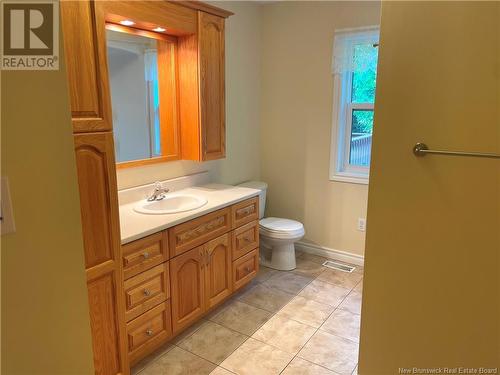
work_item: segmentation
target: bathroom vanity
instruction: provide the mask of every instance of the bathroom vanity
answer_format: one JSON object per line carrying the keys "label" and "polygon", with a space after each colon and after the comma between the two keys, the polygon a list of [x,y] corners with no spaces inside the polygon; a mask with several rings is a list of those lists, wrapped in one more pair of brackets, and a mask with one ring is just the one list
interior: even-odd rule
{"label": "bathroom vanity", "polygon": [[[144,196],[147,188],[134,188],[119,194],[133,196],[127,199],[121,199],[120,210],[121,234],[122,238],[121,255],[124,276],[123,289],[125,304],[123,313],[126,321],[128,363],[133,364],[201,318],[205,314],[220,304],[255,277],[259,266],[259,208],[258,191],[254,189],[214,184],[199,187],[190,187],[166,194],[164,198],[150,203],[144,198],[137,200],[137,196]],[[206,203],[201,208],[163,215],[141,213],[140,209],[144,204],[161,205],[163,200],[183,196],[198,197]],[[188,180],[189,176],[180,179]]]}
{"label": "bathroom vanity", "polygon": [[[60,1],[65,67],[67,74],[80,197],[84,254],[95,371],[97,375],[130,374],[130,364],[185,327],[229,295],[255,272],[257,267],[249,260],[253,254],[234,245],[241,228],[252,220],[240,217],[247,208],[229,204],[218,211],[154,232],[144,233],[144,237],[121,247],[120,225],[116,169],[179,160],[206,161],[225,157],[225,53],[225,20],[233,13],[198,1],[81,1]],[[135,75],[125,74],[131,81],[120,79],[118,65],[131,60],[142,62]],[[129,111],[129,107],[141,104],[138,110]],[[143,117],[129,120],[140,112]],[[131,96],[127,99],[120,96],[124,92]],[[128,84],[125,90],[118,84]],[[141,154],[131,154],[141,148]]]}

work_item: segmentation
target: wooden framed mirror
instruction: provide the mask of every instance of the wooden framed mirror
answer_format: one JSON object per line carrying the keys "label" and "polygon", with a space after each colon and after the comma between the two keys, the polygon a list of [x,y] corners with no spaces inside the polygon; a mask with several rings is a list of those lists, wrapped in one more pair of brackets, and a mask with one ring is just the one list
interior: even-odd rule
{"label": "wooden framed mirror", "polygon": [[177,37],[162,33],[164,29],[158,28],[158,32],[149,31],[106,22],[106,45],[115,147],[115,155],[118,169],[180,159],[180,130],[178,101]]}

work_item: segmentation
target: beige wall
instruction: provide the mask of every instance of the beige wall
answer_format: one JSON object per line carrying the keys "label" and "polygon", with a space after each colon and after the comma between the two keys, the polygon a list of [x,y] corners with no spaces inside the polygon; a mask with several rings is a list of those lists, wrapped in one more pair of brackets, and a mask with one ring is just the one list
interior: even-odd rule
{"label": "beige wall", "polygon": [[236,13],[226,21],[226,159],[217,161],[202,163],[188,161],[181,161],[158,164],[150,166],[122,169],[117,171],[118,187],[124,188],[208,170],[215,181],[232,184],[260,177],[259,149],[260,135],[260,36],[260,5],[250,2],[225,2],[212,2],[210,3]]}
{"label": "beige wall", "polygon": [[6,375],[47,374],[94,374],[85,278],[79,202],[65,69],[57,71],[2,71],[1,87],[2,95],[1,131],[2,175],[8,176],[17,232],[1,237],[2,333],[2,373]]}
{"label": "beige wall", "polygon": [[424,141],[436,149],[458,149],[500,153],[500,3],[432,2],[383,2],[381,40],[371,178],[369,194],[367,242],[362,317],[359,373],[364,375],[397,374],[400,367],[500,367],[499,335],[500,165],[498,160],[457,157],[433,156],[417,159],[410,150],[416,141]]}
{"label": "beige wall", "polygon": [[318,2],[308,1],[304,2],[281,2],[266,4],[263,11],[263,23],[262,88],[261,168],[262,180],[269,182],[267,215],[291,218],[302,221],[306,229],[306,239],[322,246],[358,254],[364,254],[364,233],[356,230],[357,218],[366,216],[367,186],[329,181],[330,142],[332,118],[333,79],[331,69],[333,37],[335,29],[379,24],[379,2]]}

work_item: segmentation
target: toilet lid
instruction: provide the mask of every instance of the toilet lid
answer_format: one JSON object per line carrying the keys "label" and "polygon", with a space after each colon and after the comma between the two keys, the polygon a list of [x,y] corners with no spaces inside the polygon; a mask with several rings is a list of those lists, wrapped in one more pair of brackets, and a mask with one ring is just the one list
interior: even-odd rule
{"label": "toilet lid", "polygon": [[304,230],[303,224],[299,222],[294,220],[273,217],[269,217],[263,219],[259,221],[260,228],[268,232],[274,233],[278,233],[294,235],[299,235],[303,234]]}

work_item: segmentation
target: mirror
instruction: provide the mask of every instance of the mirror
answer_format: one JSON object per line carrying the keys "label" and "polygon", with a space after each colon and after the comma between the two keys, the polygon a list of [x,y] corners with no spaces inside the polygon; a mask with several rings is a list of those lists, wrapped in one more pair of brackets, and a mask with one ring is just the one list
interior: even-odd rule
{"label": "mirror", "polygon": [[116,161],[120,167],[176,159],[178,154],[175,59],[175,40],[165,35],[109,24],[106,31],[108,66],[111,97]]}

